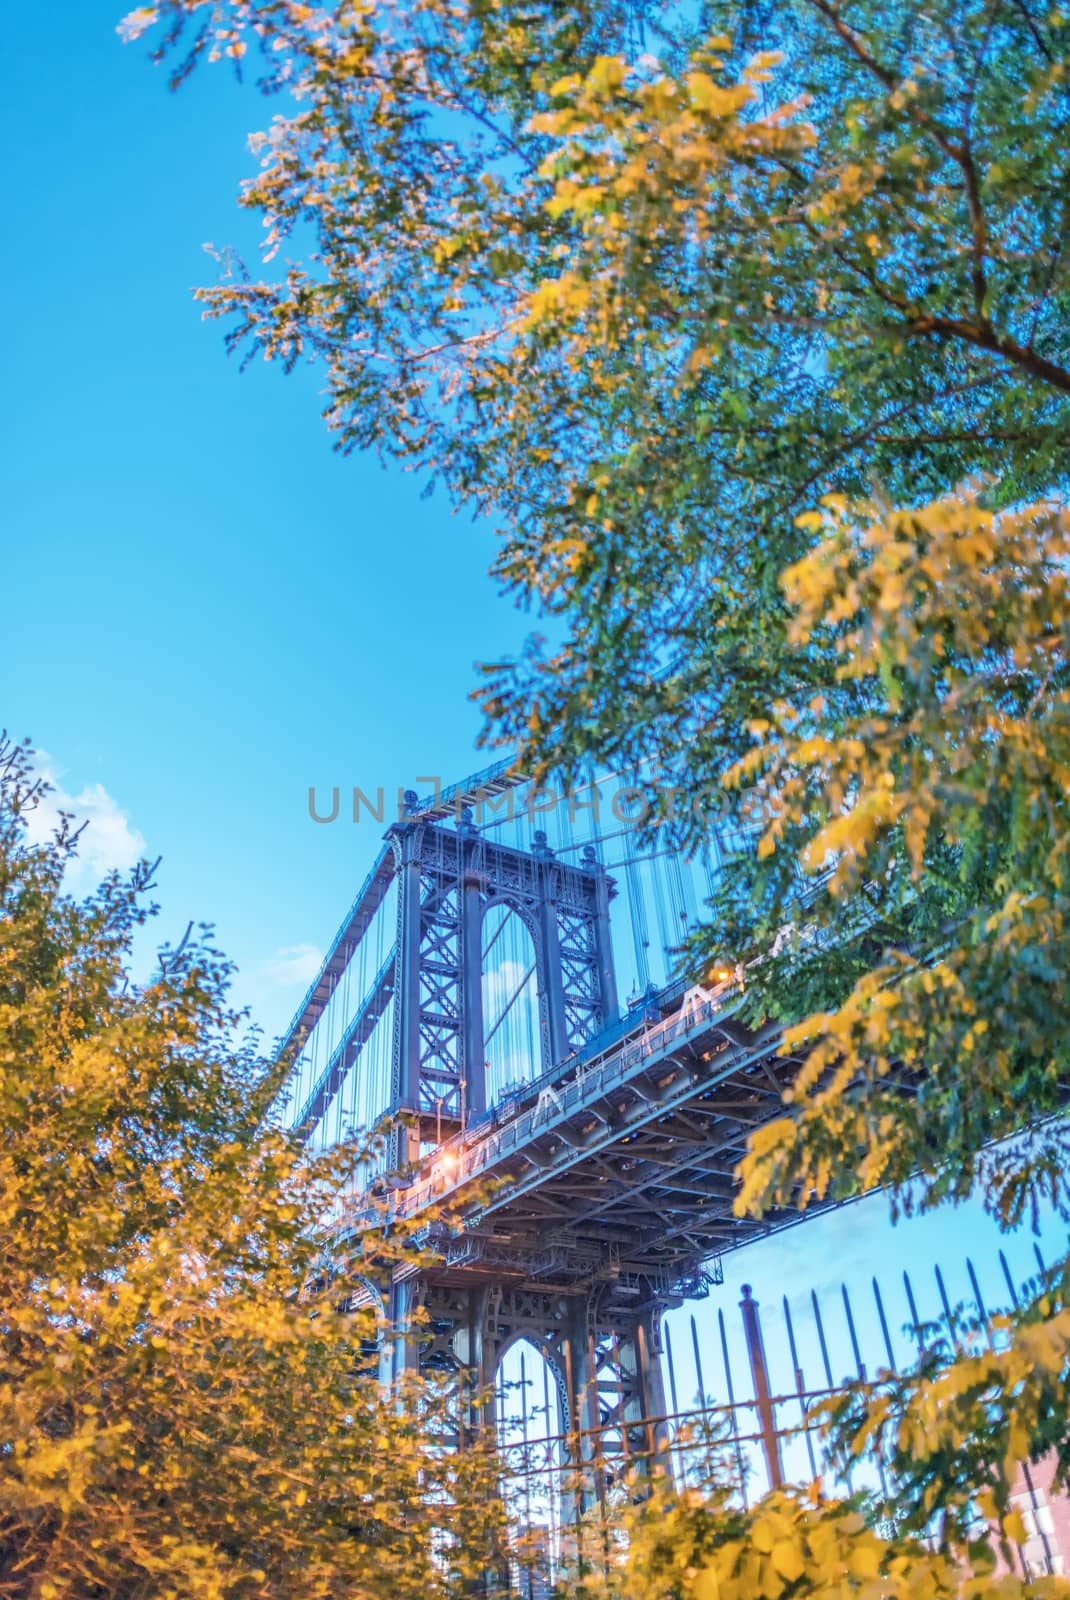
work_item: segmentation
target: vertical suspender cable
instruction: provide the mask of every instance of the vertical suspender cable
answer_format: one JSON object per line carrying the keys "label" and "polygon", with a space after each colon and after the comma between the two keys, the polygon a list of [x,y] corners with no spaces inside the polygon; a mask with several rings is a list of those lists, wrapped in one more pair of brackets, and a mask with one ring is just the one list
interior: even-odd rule
{"label": "vertical suspender cable", "polygon": [[660,855],[656,852],[651,852],[648,861],[653,887],[655,910],[662,950],[662,963],[658,976],[660,981],[664,981],[671,963],[671,952],[677,942],[671,924],[664,883],[664,875],[660,865]]}

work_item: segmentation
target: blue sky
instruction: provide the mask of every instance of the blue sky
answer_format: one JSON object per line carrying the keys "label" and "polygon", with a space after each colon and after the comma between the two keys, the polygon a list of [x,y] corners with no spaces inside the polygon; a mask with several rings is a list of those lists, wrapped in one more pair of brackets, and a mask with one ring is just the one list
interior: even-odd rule
{"label": "blue sky", "polygon": [[[289,379],[260,365],[243,376],[223,353],[220,329],[202,323],[189,291],[214,273],[202,244],[250,243],[234,195],[249,166],[244,137],[264,119],[266,104],[220,69],[201,72],[176,96],[140,47],[121,47],[115,32],[122,0],[58,0],[58,4],[17,8],[6,22],[0,109],[6,150],[5,381],[1,391],[4,645],[0,675],[0,723],[46,750],[58,786],[95,822],[87,871],[146,852],[160,855],[161,934],[178,935],[189,918],[209,920],[241,968],[239,991],[270,1035],[284,1027],[379,842],[375,824],[316,826],[307,818],[307,787],[409,785],[419,773],[453,777],[477,767],[473,662],[517,643],[524,626],[487,579],[490,532],[451,516],[443,499],[420,500],[418,482],[368,460],[336,457],[319,418],[317,374],[306,370]],[[974,1208],[890,1232],[881,1198],[749,1250],[730,1263],[728,1291],[699,1313],[708,1331],[712,1304],[735,1305],[743,1278],[797,1296],[813,1281],[864,1280],[876,1261],[892,1268],[971,1250],[991,1261],[998,1241]],[[1029,1240],[1014,1243],[1022,1275],[1029,1270]]]}
{"label": "blue sky", "polygon": [[221,328],[203,323],[189,291],[215,274],[203,242],[250,244],[251,225],[234,206],[238,182],[251,169],[244,140],[271,108],[223,69],[205,70],[174,95],[142,46],[121,46],[115,31],[124,0],[62,0],[58,6],[21,8],[5,27],[2,106],[8,152],[5,381],[2,394],[5,645],[0,680],[0,722],[43,747],[66,794],[87,797],[100,825],[101,860],[139,835],[149,853],[162,855],[163,932],[180,931],[189,917],[212,921],[242,970],[240,989],[270,1033],[286,1024],[307,978],[308,956],[280,964],[279,952],[321,945],[333,931],[378,841],[374,824],[316,827],[307,817],[307,786],[407,784],[418,774],[460,775],[483,763],[472,750],[479,718],[467,701],[476,656],[490,656],[521,635],[520,620],[487,579],[490,533],[450,514],[442,497],[421,501],[418,481],[367,459],[337,457],[319,418],[320,375],[308,369],[288,378],[262,364],[242,375],[223,352]]}

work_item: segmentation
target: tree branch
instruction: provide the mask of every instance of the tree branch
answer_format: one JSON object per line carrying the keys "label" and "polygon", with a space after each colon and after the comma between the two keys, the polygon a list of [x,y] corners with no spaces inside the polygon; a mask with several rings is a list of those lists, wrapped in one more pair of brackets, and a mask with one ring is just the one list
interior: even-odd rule
{"label": "tree branch", "polygon": [[1030,347],[1024,346],[1008,335],[1000,335],[987,321],[974,324],[963,319],[934,314],[928,314],[907,322],[907,333],[920,337],[935,334],[958,339],[1001,356],[1032,376],[1066,394],[1070,394],[1070,371],[1046,358]]}

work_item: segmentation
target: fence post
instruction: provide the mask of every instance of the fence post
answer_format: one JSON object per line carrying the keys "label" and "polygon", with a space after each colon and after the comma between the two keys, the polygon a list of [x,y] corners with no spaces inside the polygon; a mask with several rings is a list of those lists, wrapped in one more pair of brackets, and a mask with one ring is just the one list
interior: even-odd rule
{"label": "fence post", "polygon": [[751,1285],[743,1284],[740,1306],[753,1381],[761,1437],[770,1489],[780,1488],[783,1483],[783,1474],[775,1422],[775,1413],[768,1380],[768,1372],[762,1336],[758,1302],[753,1298]]}

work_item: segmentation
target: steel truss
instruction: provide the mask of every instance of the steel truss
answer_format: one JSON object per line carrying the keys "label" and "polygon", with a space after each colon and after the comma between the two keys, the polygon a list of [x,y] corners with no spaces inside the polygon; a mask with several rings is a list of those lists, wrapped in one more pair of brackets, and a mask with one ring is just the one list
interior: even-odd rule
{"label": "steel truss", "polygon": [[452,1437],[441,1441],[456,1448],[501,1420],[496,1414],[496,1378],[507,1350],[524,1339],[541,1353],[550,1372],[564,1429],[563,1481],[568,1482],[563,1516],[568,1523],[596,1504],[633,1464],[644,1473],[668,1466],[667,1410],[661,1368],[661,1320],[664,1309],[680,1300],[666,1297],[661,1286],[643,1280],[632,1284],[601,1283],[585,1289],[472,1281],[453,1269],[425,1272],[393,1284],[393,1332],[384,1344],[382,1379],[397,1383],[403,1370],[452,1375],[455,1385]]}
{"label": "steel truss", "polygon": [[417,1137],[427,1139],[431,1125],[458,1128],[487,1109],[484,1051],[482,921],[488,909],[501,904],[523,920],[535,950],[541,1057],[536,1070],[546,1072],[617,1014],[617,1002],[610,943],[608,910],[611,885],[590,848],[579,865],[559,861],[539,834],[532,854],[488,839],[466,819],[455,829],[422,819],[400,824],[389,830],[398,883],[397,942],[395,946],[393,1084],[394,1109],[413,1112]]}

